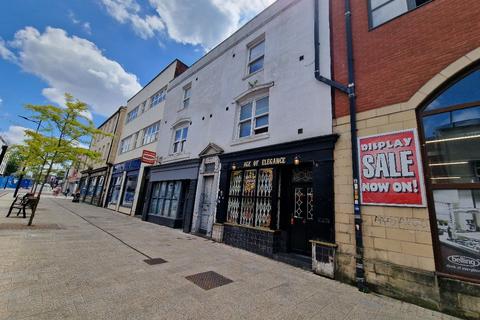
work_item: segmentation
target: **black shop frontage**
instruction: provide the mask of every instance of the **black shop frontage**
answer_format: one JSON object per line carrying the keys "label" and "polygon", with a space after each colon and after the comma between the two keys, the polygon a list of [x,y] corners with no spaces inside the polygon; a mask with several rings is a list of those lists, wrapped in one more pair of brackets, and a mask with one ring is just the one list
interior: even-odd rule
{"label": "black shop frontage", "polygon": [[266,256],[272,257],[279,253],[295,253],[307,256],[311,256],[311,246],[310,241],[315,240],[334,243],[334,216],[333,151],[337,136],[330,135],[245,151],[220,155],[221,171],[216,219],[216,226],[223,228],[223,242],[227,244]]}
{"label": "black shop frontage", "polygon": [[182,228],[186,233],[190,232],[192,218],[200,163],[199,159],[189,160],[149,167],[148,171],[145,175],[145,184],[146,188],[142,216],[142,220],[175,228]]}

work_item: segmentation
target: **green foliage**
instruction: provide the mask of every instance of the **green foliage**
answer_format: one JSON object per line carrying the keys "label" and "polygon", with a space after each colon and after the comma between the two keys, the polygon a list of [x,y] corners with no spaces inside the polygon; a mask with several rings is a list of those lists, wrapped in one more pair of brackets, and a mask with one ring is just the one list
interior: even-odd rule
{"label": "green foliage", "polygon": [[5,167],[4,176],[9,176],[16,173],[20,171],[21,168],[20,168],[22,164],[25,159],[24,155],[22,154],[17,146],[12,146],[8,151],[9,157]]}
{"label": "green foliage", "polygon": [[95,135],[107,135],[96,128],[91,120],[84,115],[88,112],[87,104],[75,99],[71,95],[65,94],[66,103],[64,108],[51,105],[27,105],[26,108],[34,114],[33,118],[42,123],[38,133],[31,130],[26,131],[25,145],[20,147],[22,151],[26,156],[24,163],[28,168],[41,167],[46,167],[44,183],[54,167],[59,167],[68,163],[77,163],[79,159],[94,160],[100,157],[100,154],[83,147],[81,145],[87,145],[89,140]]}

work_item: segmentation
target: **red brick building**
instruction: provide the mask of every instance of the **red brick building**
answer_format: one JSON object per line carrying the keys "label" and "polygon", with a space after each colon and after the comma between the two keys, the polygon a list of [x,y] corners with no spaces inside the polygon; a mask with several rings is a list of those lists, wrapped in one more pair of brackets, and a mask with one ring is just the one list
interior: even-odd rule
{"label": "red brick building", "polygon": [[[360,180],[358,185],[364,201],[361,206],[363,226],[364,265],[367,285],[373,290],[432,308],[474,319],[480,319],[480,178],[480,2],[476,0],[351,0],[352,40],[354,61],[358,141],[360,146],[359,166]],[[355,282],[355,251],[354,204],[349,106],[348,96],[337,90],[334,94],[334,131],[340,135],[335,152],[335,223],[337,250],[337,278]],[[364,182],[376,174],[376,181],[383,181],[385,186],[392,187],[401,175],[399,171],[382,171],[378,150],[363,159],[362,153],[369,153],[367,141],[380,141],[384,136],[388,150],[389,139],[411,133],[419,139],[394,141],[408,141],[419,150],[404,157],[408,164],[403,170],[416,179],[412,189],[406,184],[402,192],[370,190],[371,184]],[[345,1],[331,0],[333,79],[345,85],[348,81],[348,73],[345,19]],[[394,198],[404,191],[423,200],[411,205],[397,205]],[[385,164],[401,165],[393,150],[385,153]],[[418,164],[417,172],[409,169]],[[368,169],[372,169],[372,176],[368,176]]]}

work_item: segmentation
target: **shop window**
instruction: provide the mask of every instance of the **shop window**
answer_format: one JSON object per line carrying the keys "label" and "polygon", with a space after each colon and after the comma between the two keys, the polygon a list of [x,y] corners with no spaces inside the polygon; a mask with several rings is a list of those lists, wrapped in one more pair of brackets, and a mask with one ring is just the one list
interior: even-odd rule
{"label": "shop window", "polygon": [[268,132],[269,126],[269,97],[267,96],[251,101],[240,106],[238,126],[238,138],[244,138]]}
{"label": "shop window", "polygon": [[97,178],[98,177],[95,177],[91,178],[88,188],[86,196],[89,197],[93,196],[94,191],[95,189]]}
{"label": "shop window", "polygon": [[135,195],[136,186],[137,186],[138,175],[128,175],[126,179],[125,186],[123,194],[123,196],[121,204],[123,207],[132,207]]}
{"label": "shop window", "polygon": [[436,95],[419,113],[421,120],[428,182],[433,195],[437,234],[439,242],[439,246],[436,250],[442,271],[447,273],[480,279],[480,100],[480,69],[475,69]]}
{"label": "shop window", "polygon": [[111,192],[109,204],[117,204],[119,197],[120,194],[122,177],[120,176],[114,176],[113,178],[112,176],[111,187]]}
{"label": "shop window", "polygon": [[167,217],[175,219],[179,216],[178,210],[180,197],[182,186],[182,181],[164,181],[162,182],[157,182],[153,184],[151,197],[149,209],[149,214],[152,215]]}
{"label": "shop window", "polygon": [[256,227],[270,228],[271,224],[272,212],[273,180],[273,168],[263,168],[261,169],[254,169],[242,171],[241,170],[233,171],[231,175],[227,215],[227,222]]}
{"label": "shop window", "polygon": [[104,182],[104,176],[100,176],[98,179],[98,182],[96,187],[93,193],[93,201],[96,202],[98,201],[102,191]]}
{"label": "shop window", "polygon": [[378,26],[401,15],[422,5],[433,0],[368,0],[369,2],[370,26],[373,28]]}
{"label": "shop window", "polygon": [[164,87],[151,97],[150,104],[150,108],[154,108],[155,107],[166,99],[166,91],[167,93],[166,87]]}
{"label": "shop window", "polygon": [[264,65],[265,47],[265,42],[266,41],[262,40],[259,42],[258,41],[248,47],[248,74],[251,74],[259,71],[263,69]]}
{"label": "shop window", "polygon": [[144,129],[143,145],[146,145],[155,141],[158,139],[158,134],[160,127],[160,122],[158,122]]}
{"label": "shop window", "polygon": [[184,150],[185,144],[187,140],[188,134],[188,127],[183,127],[175,130],[174,137],[173,148],[173,152],[174,154],[178,153],[182,153]]}

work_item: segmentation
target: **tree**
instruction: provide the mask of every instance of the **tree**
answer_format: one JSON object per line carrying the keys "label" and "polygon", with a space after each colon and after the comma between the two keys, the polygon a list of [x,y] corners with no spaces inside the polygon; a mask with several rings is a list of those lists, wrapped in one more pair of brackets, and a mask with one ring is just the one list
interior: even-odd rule
{"label": "tree", "polygon": [[17,146],[14,146],[10,147],[8,160],[5,167],[4,176],[9,176],[18,172],[22,163],[25,159],[24,155],[22,154]]}
{"label": "tree", "polygon": [[[66,103],[65,108],[49,105],[27,105],[25,108],[34,113],[33,118],[43,123],[38,133],[30,130],[26,130],[26,137],[25,144],[22,148],[26,155],[25,166],[32,168],[40,167],[40,176],[44,177],[37,196],[40,199],[43,189],[54,167],[63,165],[69,162],[76,162],[80,158],[84,158],[93,160],[98,158],[100,154],[83,147],[93,135],[106,135],[103,131],[96,129],[92,121],[84,115],[88,112],[87,104],[75,99],[70,94],[65,94]],[[28,225],[31,225],[34,217],[34,211],[30,218]]]}

